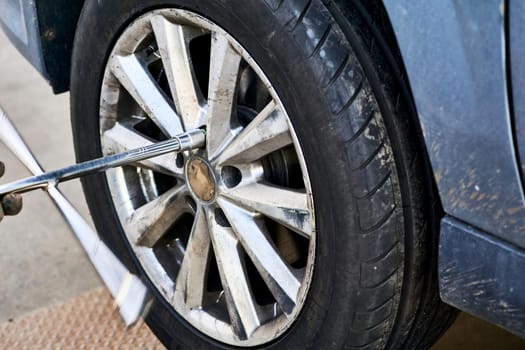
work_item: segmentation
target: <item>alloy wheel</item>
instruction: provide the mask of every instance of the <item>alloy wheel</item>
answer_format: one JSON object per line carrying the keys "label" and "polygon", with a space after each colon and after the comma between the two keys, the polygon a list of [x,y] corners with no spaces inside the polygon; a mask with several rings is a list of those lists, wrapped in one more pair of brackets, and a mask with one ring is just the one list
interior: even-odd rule
{"label": "alloy wheel", "polygon": [[106,155],[150,144],[191,129],[204,128],[207,135],[206,148],[178,155],[169,154],[107,172],[107,177],[115,208],[130,246],[148,277],[159,293],[189,324],[213,339],[237,346],[260,345],[274,340],[290,328],[303,306],[313,273],[316,235],[312,192],[304,158],[287,111],[263,71],[245,49],[221,27],[194,13],[177,9],[164,9],[148,13],[137,19],[122,33],[109,58],[101,89],[100,108],[101,145]]}

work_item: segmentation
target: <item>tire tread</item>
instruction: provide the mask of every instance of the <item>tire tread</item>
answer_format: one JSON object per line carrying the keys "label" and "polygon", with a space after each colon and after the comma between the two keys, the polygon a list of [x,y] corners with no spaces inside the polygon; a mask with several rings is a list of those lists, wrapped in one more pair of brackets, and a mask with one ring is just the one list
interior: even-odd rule
{"label": "tire tread", "polygon": [[[374,115],[379,112],[374,102],[365,119],[351,132],[353,124],[359,120],[359,113],[353,113],[360,97],[366,96],[370,88],[356,57],[337,22],[330,14],[328,7],[320,8],[321,1],[311,0],[301,13],[301,19],[293,29],[297,37],[302,37],[300,32],[305,30],[298,24],[311,17],[323,17],[327,26],[320,40],[315,43],[315,48],[307,57],[322,67],[318,70],[325,74],[318,79],[326,97],[338,100],[332,103],[332,110],[337,119],[328,122],[344,129],[346,137],[346,153],[350,164],[359,164],[353,167],[354,185],[352,194],[357,201],[366,200],[370,203],[383,203],[372,207],[375,219],[373,223],[361,226],[361,235],[365,235],[369,241],[374,235],[381,239],[378,233],[385,225],[402,216],[402,211],[410,209],[391,193],[397,176],[396,167],[384,128]],[[426,308],[436,311],[430,321],[422,322],[425,331],[423,335],[415,330],[418,326],[414,316],[398,328],[410,329],[415,341],[409,344],[397,339],[388,339],[398,312],[392,312],[380,321],[358,328],[360,332],[369,333],[367,343],[356,343],[352,337],[348,335],[345,349],[380,349],[388,343],[392,348],[428,348],[455,317],[455,313],[447,307],[442,307],[436,292],[419,290],[419,303],[427,303],[432,300],[432,306]],[[394,280],[400,281],[404,266],[400,257],[405,248],[402,242],[396,239],[394,243],[383,250],[372,249],[361,264],[361,276],[369,272],[370,268],[362,268],[367,264],[378,265],[373,279],[376,283],[361,283],[362,289],[379,290]],[[331,52],[327,44],[335,42],[346,47],[344,58],[331,75],[325,73],[331,69],[323,67],[323,62],[317,57],[320,52]],[[383,305],[398,304],[391,309],[400,308],[401,289],[396,287],[397,291],[380,304],[364,312],[372,317],[382,311]],[[421,173],[421,155],[414,151],[409,163],[410,170],[416,174]],[[366,48],[373,56],[382,47],[371,35]],[[400,93],[394,96],[394,110],[402,114],[402,97]],[[379,126],[379,136],[373,141],[363,141],[371,131]],[[424,223],[413,235],[423,240],[428,225]],[[350,85],[345,77],[349,71],[359,75],[359,79],[353,78]],[[345,85],[350,92],[345,99],[340,96],[340,88]],[[366,216],[365,211],[357,205],[357,219]],[[386,168],[377,165],[382,162],[388,164],[386,171],[373,171]],[[398,74],[398,81],[405,81],[404,75]],[[336,6],[330,1],[322,1],[329,5]],[[439,323],[439,327],[430,327],[435,322]],[[335,55],[336,60],[341,54],[337,51]],[[351,145],[358,145],[358,152]],[[383,332],[371,332],[382,328]],[[421,216],[417,220],[426,221]],[[354,313],[354,321],[358,314]],[[385,24],[385,18],[380,19]],[[361,310],[358,315],[364,315]],[[417,313],[421,315],[422,309]]]}

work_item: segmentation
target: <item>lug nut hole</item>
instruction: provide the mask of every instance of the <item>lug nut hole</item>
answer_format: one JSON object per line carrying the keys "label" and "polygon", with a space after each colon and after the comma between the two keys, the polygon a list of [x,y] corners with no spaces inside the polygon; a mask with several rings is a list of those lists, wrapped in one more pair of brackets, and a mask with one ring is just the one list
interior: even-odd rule
{"label": "lug nut hole", "polygon": [[217,223],[219,225],[223,227],[231,227],[231,226],[223,211],[219,208],[215,208],[214,212],[215,220]]}
{"label": "lug nut hole", "polygon": [[242,175],[241,171],[237,168],[232,166],[226,166],[222,168],[221,173],[221,177],[224,183],[227,188],[232,188],[236,186],[240,183],[242,179]]}
{"label": "lug nut hole", "polygon": [[178,168],[182,168],[184,165],[184,156],[180,153],[178,153],[176,157],[176,165]]}

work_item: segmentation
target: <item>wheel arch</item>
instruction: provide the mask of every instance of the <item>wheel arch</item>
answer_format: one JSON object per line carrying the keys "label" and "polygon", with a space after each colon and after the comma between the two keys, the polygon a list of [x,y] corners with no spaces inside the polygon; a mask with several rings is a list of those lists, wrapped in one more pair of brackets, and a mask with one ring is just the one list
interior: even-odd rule
{"label": "wheel arch", "polygon": [[73,43],[77,25],[85,0],[37,0],[35,1],[6,1],[0,4],[0,24],[12,42],[25,57],[49,82],[56,94],[69,90],[69,84]]}
{"label": "wheel arch", "polygon": [[[359,29],[368,32],[364,37],[369,37],[369,42],[364,44],[376,60],[382,64],[389,65],[392,76],[388,79],[396,81],[391,84],[399,89],[399,95],[405,105],[404,109],[409,120],[416,133],[415,138],[427,166],[428,180],[432,182],[431,186],[435,188],[433,200],[437,215],[442,215],[442,207],[435,176],[432,171],[431,158],[423,130],[424,125],[418,113],[418,106],[415,100],[407,69],[397,33],[394,26],[395,22],[390,19],[393,8],[388,6],[387,1],[377,0],[334,0],[343,16],[350,20],[360,22]],[[330,6],[330,1],[325,1]]]}
{"label": "wheel arch", "polygon": [[38,18],[38,27],[40,35],[41,46],[43,59],[49,81],[55,93],[61,93],[69,90],[72,48],[77,25],[85,0],[40,0],[36,2],[36,7]]}
{"label": "wheel arch", "polygon": [[[369,1],[359,0],[335,0],[339,4],[352,4],[369,18],[368,26],[376,29],[375,36],[385,38],[381,45],[393,55],[387,57],[391,65],[398,69],[398,79],[405,83],[408,94],[407,102],[412,103],[414,120],[421,131],[421,148],[426,155],[442,211],[440,211],[438,274],[440,295],[444,302],[502,327],[521,336],[523,313],[509,311],[523,309],[523,299],[516,290],[524,286],[514,274],[518,274],[523,263],[524,233],[524,208],[522,178],[513,127],[515,121],[512,108],[509,59],[509,13],[512,9],[505,0],[492,0],[480,5],[467,2],[461,3],[450,0],[419,3],[402,0]],[[510,307],[501,309],[491,307],[495,299]],[[502,272],[500,266],[516,266]],[[496,255],[503,260],[493,265]],[[478,281],[498,281],[486,284]]]}
{"label": "wheel arch", "polygon": [[481,6],[469,3],[458,3],[453,0],[418,3],[408,0],[363,1],[359,0],[335,0],[343,9],[352,7],[359,10],[376,41],[369,44],[382,46],[388,64],[392,66],[402,88],[406,89],[403,96],[410,105],[411,114],[420,130],[421,149],[426,155],[444,212],[508,242],[524,247],[525,206],[518,162],[512,134],[512,117],[508,99],[505,24],[507,13],[503,0],[490,0]]}

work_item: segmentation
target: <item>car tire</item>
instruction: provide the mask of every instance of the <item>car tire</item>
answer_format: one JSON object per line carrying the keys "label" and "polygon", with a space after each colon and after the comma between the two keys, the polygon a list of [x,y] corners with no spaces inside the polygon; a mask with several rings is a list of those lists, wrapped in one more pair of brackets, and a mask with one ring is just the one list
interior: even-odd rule
{"label": "car tire", "polygon": [[308,1],[248,0],[241,4],[228,0],[191,1],[185,0],[164,0],[97,1],[87,0],[84,6],[76,34],[72,59],[71,108],[74,139],[78,162],[108,154],[102,139],[101,109],[106,96],[102,92],[107,73],[106,69],[123,34],[140,19],[166,7],[187,12],[224,30],[255,63],[270,83],[288,116],[297,152],[311,187],[313,202],[310,213],[315,230],[315,246],[310,245],[312,273],[305,286],[304,300],[290,314],[294,318],[274,334],[251,339],[249,334],[238,334],[230,341],[213,335],[189,320],[170,303],[130,242],[112,185],[105,175],[92,176],[83,180],[84,191],[97,229],[101,236],[131,270],[141,276],[151,290],[154,300],[146,317],[147,324],[169,349],[228,349],[242,346],[269,349],[428,349],[454,319],[455,311],[439,301],[436,272],[437,226],[434,192],[418,127],[411,112],[411,105],[404,82],[396,78],[395,69],[382,61],[388,55],[372,51],[369,37],[357,25],[360,20],[336,2],[313,0]]}

